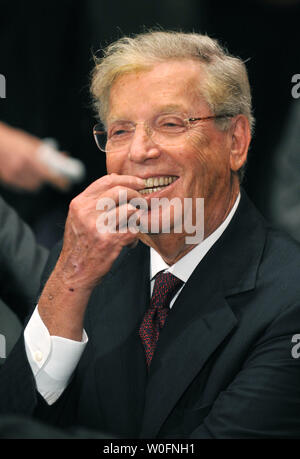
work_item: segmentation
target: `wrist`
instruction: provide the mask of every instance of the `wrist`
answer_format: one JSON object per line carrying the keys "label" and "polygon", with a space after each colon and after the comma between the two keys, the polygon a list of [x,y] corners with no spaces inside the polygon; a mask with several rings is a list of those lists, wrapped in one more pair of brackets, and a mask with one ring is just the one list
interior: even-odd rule
{"label": "wrist", "polygon": [[77,341],[81,341],[82,337],[84,316],[87,304],[91,294],[92,289],[74,288],[66,283],[60,278],[59,274],[54,271],[45,286],[38,304],[38,309],[40,316],[48,330],[50,335],[62,337]]}
{"label": "wrist", "polygon": [[102,276],[100,275],[96,275],[94,267],[86,259],[78,260],[77,254],[70,251],[65,255],[62,253],[51,276],[63,290],[83,295],[90,295],[96,286],[101,282]]}

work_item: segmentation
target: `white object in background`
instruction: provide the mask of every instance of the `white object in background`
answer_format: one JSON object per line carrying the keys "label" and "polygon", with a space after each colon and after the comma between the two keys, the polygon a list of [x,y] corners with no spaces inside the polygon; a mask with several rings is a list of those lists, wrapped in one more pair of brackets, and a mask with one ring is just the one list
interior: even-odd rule
{"label": "white object in background", "polygon": [[82,161],[65,155],[60,152],[57,148],[58,146],[57,142],[53,139],[44,139],[43,143],[37,150],[40,160],[51,170],[55,173],[64,177],[73,182],[78,182],[82,181],[85,175],[85,167]]}

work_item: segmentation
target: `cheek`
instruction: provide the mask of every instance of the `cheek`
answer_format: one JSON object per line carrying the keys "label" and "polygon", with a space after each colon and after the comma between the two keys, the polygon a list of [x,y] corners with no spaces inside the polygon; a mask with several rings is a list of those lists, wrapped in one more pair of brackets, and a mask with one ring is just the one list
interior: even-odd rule
{"label": "cheek", "polygon": [[194,151],[201,150],[208,148],[211,143],[211,139],[209,135],[203,130],[195,131],[189,136],[188,140],[188,144]]}
{"label": "cheek", "polygon": [[194,167],[200,170],[208,170],[211,163],[214,148],[213,143],[210,136],[203,131],[199,132],[194,132],[192,136],[188,140],[188,146],[190,154],[193,159]]}
{"label": "cheek", "polygon": [[230,175],[229,161],[226,161],[226,149],[222,150],[222,146],[211,141],[208,145],[203,143],[203,147],[199,148],[199,143],[189,150],[189,154],[187,156],[185,178],[184,184],[185,188],[185,195],[202,197],[206,197],[212,193],[216,187],[220,186],[229,179]]}
{"label": "cheek", "polygon": [[117,155],[113,155],[111,156],[107,156],[106,163],[107,174],[115,173],[120,174],[122,170],[123,165],[123,161],[121,161],[120,157],[115,156]]}
{"label": "cheek", "polygon": [[230,160],[228,148],[223,138],[222,134],[217,138],[205,134],[203,131],[201,134],[193,136],[193,138],[189,139],[190,146],[190,150],[192,154],[195,171],[197,169],[199,174],[208,174],[211,176],[224,176],[230,168]]}
{"label": "cheek", "polygon": [[194,136],[189,139],[188,148],[186,152],[186,167],[187,175],[193,178],[200,178],[204,176],[208,173],[210,169],[211,159],[211,153],[209,147],[209,143],[205,137],[202,135],[200,136]]}

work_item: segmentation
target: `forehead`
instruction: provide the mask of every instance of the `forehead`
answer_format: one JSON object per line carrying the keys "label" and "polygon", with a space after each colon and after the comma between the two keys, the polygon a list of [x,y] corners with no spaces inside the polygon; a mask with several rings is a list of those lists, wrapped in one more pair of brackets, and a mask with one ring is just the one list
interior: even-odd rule
{"label": "forehead", "polygon": [[108,121],[115,119],[137,115],[143,117],[166,108],[188,111],[199,105],[207,105],[201,95],[201,83],[206,77],[205,71],[199,62],[191,60],[182,60],[180,61],[169,61],[157,64],[149,69],[123,75],[118,78],[111,87],[109,101]]}

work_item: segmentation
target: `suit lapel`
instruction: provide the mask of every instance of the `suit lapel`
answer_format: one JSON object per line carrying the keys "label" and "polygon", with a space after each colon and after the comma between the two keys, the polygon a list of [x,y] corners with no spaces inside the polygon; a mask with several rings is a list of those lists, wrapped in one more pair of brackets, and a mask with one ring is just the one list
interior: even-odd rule
{"label": "suit lapel", "polygon": [[165,326],[160,335],[158,345],[151,364],[147,389],[144,419],[141,437],[153,437],[157,434],[161,426],[193,379],[201,370],[207,360],[237,324],[237,320],[231,309],[224,298],[219,292],[213,293],[208,283],[202,282],[206,262],[188,281],[170,312]]}

